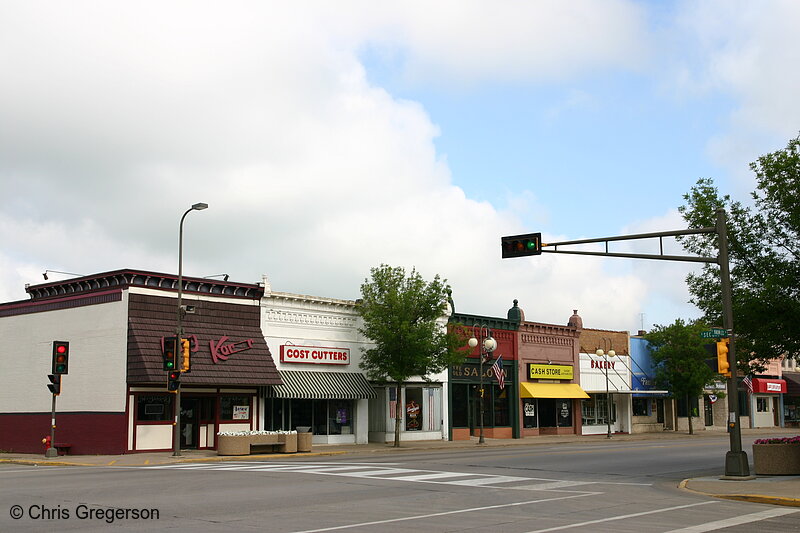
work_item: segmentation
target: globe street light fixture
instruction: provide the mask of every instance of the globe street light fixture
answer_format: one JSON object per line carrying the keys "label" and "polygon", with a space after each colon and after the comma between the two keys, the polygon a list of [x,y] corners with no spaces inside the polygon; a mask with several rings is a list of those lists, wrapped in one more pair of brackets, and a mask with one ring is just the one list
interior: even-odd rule
{"label": "globe street light fixture", "polygon": [[614,357],[616,354],[614,350],[610,349],[607,353],[602,349],[598,348],[595,353],[600,357],[605,357],[604,365],[606,384],[607,406],[607,438],[612,439],[611,425],[612,405],[609,387],[608,368],[609,364],[608,357]]}
{"label": "globe street light fixture", "polygon": [[[184,312],[182,304],[183,281],[182,280],[182,258],[183,236],[183,224],[186,217],[192,210],[203,210],[208,208],[208,204],[204,203],[195,203],[181,216],[179,227],[179,250],[178,273],[178,298],[177,317],[176,334],[179,344],[183,334],[182,320]],[[173,456],[180,456],[180,436],[181,402],[181,395],[180,382],[178,382],[175,394],[175,425],[173,433]],[[178,371],[177,367],[174,371]]]}
{"label": "globe street light fixture", "polygon": [[484,364],[491,354],[497,347],[497,343],[493,337],[490,329],[486,325],[473,325],[473,336],[468,340],[468,344],[472,349],[480,345],[479,353],[480,369],[480,387],[479,391],[480,413],[480,417],[479,444],[485,444],[484,433],[484,423],[485,397],[483,381],[484,375]]}

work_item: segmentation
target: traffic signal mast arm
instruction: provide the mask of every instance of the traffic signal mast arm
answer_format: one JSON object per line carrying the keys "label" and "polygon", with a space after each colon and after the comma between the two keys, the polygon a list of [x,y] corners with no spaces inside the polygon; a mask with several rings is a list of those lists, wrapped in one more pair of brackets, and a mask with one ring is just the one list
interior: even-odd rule
{"label": "traffic signal mast arm", "polygon": [[[711,227],[706,228],[678,230],[630,235],[577,240],[552,243],[541,243],[542,253],[553,253],[600,256],[645,259],[653,259],[677,261],[709,263],[720,263],[719,258],[666,255],[663,251],[663,238],[687,235],[694,235],[712,233],[716,233],[718,229]],[[608,242],[646,239],[658,238],[660,254],[643,254],[610,252]],[[605,243],[605,251],[601,252],[578,250],[558,250],[559,246],[601,243]]]}
{"label": "traffic signal mast arm", "polygon": [[[549,243],[540,243],[541,253],[556,253],[582,255],[645,259],[651,259],[703,263],[714,263],[720,265],[720,275],[723,319],[723,326],[733,334],[733,317],[726,217],[724,209],[720,208],[716,212],[715,227],[710,227],[620,236]],[[726,454],[725,475],[749,477],[749,468],[746,454],[742,449],[739,406],[735,400],[738,386],[737,380],[735,336],[731,336],[727,345],[729,368],[727,387],[728,397],[735,399],[729,402],[730,415],[729,420],[730,451]],[[663,249],[663,238],[716,233],[719,253],[717,258],[706,257],[665,255]],[[614,241],[639,240],[658,237],[660,245],[659,254],[644,254],[609,252],[608,243]],[[587,244],[605,242],[605,251],[601,252],[576,250],[558,250],[559,246]],[[507,237],[501,237],[502,257],[519,257],[507,255],[506,248]]]}

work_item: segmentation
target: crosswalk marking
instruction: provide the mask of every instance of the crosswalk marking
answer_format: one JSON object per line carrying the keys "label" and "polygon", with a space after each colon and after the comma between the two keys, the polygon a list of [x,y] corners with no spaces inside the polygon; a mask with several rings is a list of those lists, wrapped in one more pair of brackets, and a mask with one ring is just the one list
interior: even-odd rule
{"label": "crosswalk marking", "polygon": [[437,471],[398,467],[393,464],[377,463],[304,463],[300,464],[235,462],[223,462],[221,463],[182,463],[170,465],[155,465],[148,468],[163,469],[194,470],[241,471],[279,473],[294,473],[388,480],[395,481],[442,484],[469,487],[482,487],[536,491],[552,491],[573,492],[564,489],[595,483],[591,481],[569,481],[541,478],[531,478],[516,476],[458,472]]}

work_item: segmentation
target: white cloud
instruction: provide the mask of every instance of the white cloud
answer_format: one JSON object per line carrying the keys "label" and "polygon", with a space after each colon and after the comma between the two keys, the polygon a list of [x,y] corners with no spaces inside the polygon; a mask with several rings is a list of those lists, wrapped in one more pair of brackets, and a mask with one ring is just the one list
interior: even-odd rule
{"label": "white cloud", "polygon": [[[670,302],[681,300],[680,277],[653,267],[618,267],[611,261],[553,255],[511,261],[499,259],[499,236],[523,231],[524,207],[546,203],[530,193],[509,191],[525,203],[512,203],[507,211],[466,196],[433,143],[440,132],[420,103],[400,99],[368,81],[358,55],[366,45],[399,50],[407,77],[456,91],[461,83],[538,83],[618,69],[640,69],[651,53],[643,5],[632,2],[447,2],[380,5],[373,2],[313,3],[295,6],[243,2],[221,6],[215,3],[6,3],[0,22],[0,71],[4,73],[0,103],[0,300],[25,299],[24,283],[38,283],[45,268],[83,273],[124,268],[175,271],[179,215],[193,203],[204,200],[211,208],[185,219],[185,274],[201,276],[227,271],[233,280],[255,282],[266,272],[275,290],[354,298],[370,267],[383,263],[418,268],[427,278],[438,272],[453,284],[457,311],[503,316],[516,297],[530,320],[565,323],[576,307],[587,326],[636,330],[643,303],[664,297]],[[730,68],[719,68],[718,80],[731,80],[758,101],[766,85],[749,83],[754,75],[735,80]],[[568,105],[593,104],[585,92],[574,92]]]}

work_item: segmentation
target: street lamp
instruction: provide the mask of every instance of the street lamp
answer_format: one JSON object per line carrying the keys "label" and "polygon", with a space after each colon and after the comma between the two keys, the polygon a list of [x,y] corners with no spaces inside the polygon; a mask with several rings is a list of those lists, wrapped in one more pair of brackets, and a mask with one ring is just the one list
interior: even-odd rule
{"label": "street lamp", "polygon": [[490,329],[483,324],[479,325],[473,325],[473,336],[468,340],[468,344],[471,348],[475,348],[480,344],[479,354],[480,366],[480,388],[479,392],[480,412],[480,421],[479,444],[485,444],[484,433],[484,418],[485,404],[483,380],[484,376],[484,364],[489,355],[497,348],[497,343],[493,337]]}
{"label": "street lamp", "polygon": [[611,425],[612,405],[609,387],[608,368],[608,357],[614,357],[616,354],[614,350],[610,348],[607,353],[602,349],[598,348],[595,352],[598,357],[604,357],[605,354],[604,365],[606,385],[607,405],[607,438],[612,439]]}
{"label": "street lamp", "polygon": [[[192,210],[203,210],[209,207],[207,203],[195,203],[181,216],[179,227],[179,250],[178,273],[178,297],[177,318],[176,335],[178,339],[182,339],[183,333],[182,319],[184,312],[182,304],[182,294],[183,290],[182,275],[182,256],[183,234],[183,224],[186,217]],[[180,434],[181,396],[180,381],[175,394],[175,425],[173,435],[173,456],[180,456]]]}

